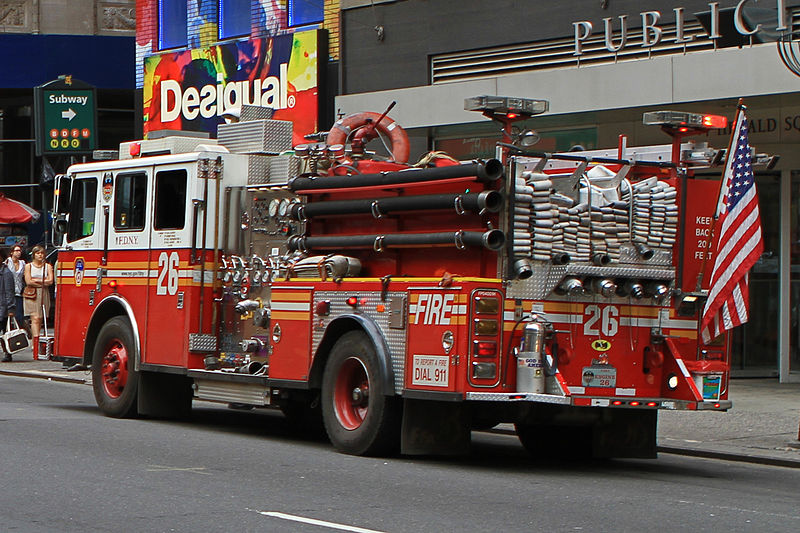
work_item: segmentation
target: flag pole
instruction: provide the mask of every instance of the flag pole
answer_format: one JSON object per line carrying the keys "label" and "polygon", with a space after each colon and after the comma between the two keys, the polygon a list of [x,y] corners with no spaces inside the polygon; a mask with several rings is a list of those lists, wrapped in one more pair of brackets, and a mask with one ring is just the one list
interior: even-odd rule
{"label": "flag pole", "polygon": [[739,98],[737,105],[737,111],[731,129],[731,134],[726,155],[725,162],[715,205],[715,210],[708,236],[705,242],[702,265],[697,277],[696,287],[695,289],[698,293],[701,289],[715,230],[717,221],[719,217],[719,208],[722,198],[723,190],[725,190],[727,173],[735,145],[740,115],[747,109],[743,103],[743,99]]}

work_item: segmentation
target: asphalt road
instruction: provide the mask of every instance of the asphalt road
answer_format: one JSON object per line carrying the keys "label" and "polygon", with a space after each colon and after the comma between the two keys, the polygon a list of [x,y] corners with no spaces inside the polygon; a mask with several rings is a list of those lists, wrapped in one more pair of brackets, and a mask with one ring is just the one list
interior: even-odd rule
{"label": "asphalt road", "polygon": [[625,460],[569,463],[530,459],[514,437],[476,432],[471,456],[460,458],[361,458],[337,454],[327,442],[294,434],[278,413],[234,411],[206,403],[196,406],[190,421],[117,420],[103,417],[96,408],[91,390],[88,386],[0,376],[0,532],[117,531],[265,531],[269,532],[382,531],[389,532],[584,531],[747,531],[794,532],[800,530],[800,470],[667,455],[655,460]]}

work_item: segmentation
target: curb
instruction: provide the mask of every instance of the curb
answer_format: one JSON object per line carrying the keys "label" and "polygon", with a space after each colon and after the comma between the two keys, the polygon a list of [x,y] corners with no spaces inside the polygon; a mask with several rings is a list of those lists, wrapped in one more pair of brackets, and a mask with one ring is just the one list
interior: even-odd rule
{"label": "curb", "polygon": [[4,370],[0,370],[0,375],[5,375],[17,377],[29,377],[43,379],[60,382],[69,383],[85,384],[87,380],[83,378],[74,378],[61,375],[55,375],[51,373],[41,371],[29,370],[13,371],[15,370]]}
{"label": "curb", "polygon": [[[684,448],[672,446],[656,446],[657,453],[661,453],[722,460],[791,468],[800,468],[800,459],[794,459],[771,457],[760,455],[753,455],[742,453],[736,453],[706,450],[694,448]],[[511,436],[516,436],[516,431],[500,427],[496,427],[486,432]]]}
{"label": "curb", "polygon": [[763,456],[759,455],[739,454],[727,452],[703,450],[692,448],[680,448],[664,446],[657,446],[657,452],[662,453],[689,456],[739,462],[791,468],[800,468],[800,460]]}

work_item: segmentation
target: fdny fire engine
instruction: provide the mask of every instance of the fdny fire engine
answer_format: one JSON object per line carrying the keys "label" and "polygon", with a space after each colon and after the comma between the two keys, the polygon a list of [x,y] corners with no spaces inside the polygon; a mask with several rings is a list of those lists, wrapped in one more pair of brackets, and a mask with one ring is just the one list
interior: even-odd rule
{"label": "fdny fire engine", "polygon": [[[242,108],[241,121],[220,126],[217,140],[177,137],[122,143],[119,160],[76,164],[60,179],[55,204],[58,253],[53,359],[90,367],[97,405],[111,417],[186,415],[195,399],[245,407],[275,407],[300,424],[322,424],[335,448],[351,455],[465,453],[473,430],[512,422],[523,445],[532,453],[577,451],[599,457],[655,457],[657,410],[728,410],[729,355],[725,337],[705,346],[698,339],[698,320],[704,299],[703,256],[694,247],[702,220],[710,219],[719,180],[696,179],[695,171],[720,164],[725,152],[684,138],[724,125],[725,118],[674,112],[648,113],[644,119],[672,134],[672,144],[630,148],[623,136],[614,150],[544,154],[530,149],[511,123],[548,110],[546,101],[484,96],[468,99],[464,106],[503,123],[504,142],[498,143],[496,159],[463,162],[434,151],[411,165],[407,133],[385,113],[361,113],[343,118],[307,144],[291,147],[291,124],[263,117],[260,108]],[[381,138],[389,156],[378,156],[366,143]]]}

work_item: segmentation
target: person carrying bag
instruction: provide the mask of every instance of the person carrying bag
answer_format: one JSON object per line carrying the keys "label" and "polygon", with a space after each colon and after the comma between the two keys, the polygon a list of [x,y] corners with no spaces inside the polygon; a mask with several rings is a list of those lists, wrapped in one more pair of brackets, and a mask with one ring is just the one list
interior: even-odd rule
{"label": "person carrying bag", "polygon": [[35,245],[32,250],[32,262],[25,265],[25,280],[26,286],[23,294],[25,314],[30,316],[34,360],[38,359],[38,343],[40,332],[46,311],[50,309],[50,301],[49,286],[53,284],[54,279],[52,267],[45,260],[45,249],[40,245]]}
{"label": "person carrying bag", "polygon": [[[3,261],[0,264],[0,329],[4,332],[6,331],[8,318],[15,315],[16,308],[15,287],[14,275],[4,262],[7,255],[4,249],[0,249],[0,259]],[[11,354],[7,351],[5,342],[2,342],[4,355],[2,362],[10,362],[13,360]]]}
{"label": "person carrying bag", "polygon": [[11,247],[10,255],[6,260],[6,264],[14,276],[15,284],[16,310],[16,315],[20,326],[24,328],[30,337],[29,327],[24,318],[23,290],[25,286],[24,277],[24,269],[26,262],[22,259],[23,253],[22,245],[16,244]]}

